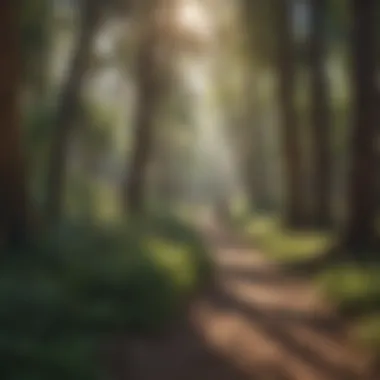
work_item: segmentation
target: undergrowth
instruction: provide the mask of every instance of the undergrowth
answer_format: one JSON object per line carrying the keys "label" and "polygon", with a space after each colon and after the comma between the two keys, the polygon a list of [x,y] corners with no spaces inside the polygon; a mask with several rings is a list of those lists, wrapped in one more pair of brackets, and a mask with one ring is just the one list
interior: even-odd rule
{"label": "undergrowth", "polygon": [[[380,264],[376,261],[363,263],[346,261],[347,262],[337,262],[326,265],[314,274],[312,279],[322,294],[336,306],[341,315],[351,321],[352,331],[352,337],[380,354]],[[283,229],[279,219],[274,216],[267,216],[257,215],[247,221],[244,225],[245,231],[255,245],[270,259],[281,264],[295,264],[304,262],[308,260],[313,260],[319,256],[324,255],[334,243],[334,235],[316,231],[300,232]]]}
{"label": "undergrowth", "polygon": [[49,231],[32,249],[25,252],[3,252],[0,273],[0,355],[2,363],[0,370],[0,378],[10,380],[81,379],[107,379],[104,369],[96,356],[102,344],[113,336],[126,333],[130,335],[145,335],[157,332],[178,316],[187,297],[195,291],[209,276],[211,269],[204,246],[196,233],[189,227],[169,218],[152,218],[148,220],[117,225],[99,225],[76,222],[66,222],[54,231]]}

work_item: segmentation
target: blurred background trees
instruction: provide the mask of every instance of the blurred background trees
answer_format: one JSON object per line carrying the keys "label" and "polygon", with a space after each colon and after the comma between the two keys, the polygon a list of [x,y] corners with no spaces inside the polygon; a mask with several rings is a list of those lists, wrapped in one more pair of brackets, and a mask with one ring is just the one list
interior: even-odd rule
{"label": "blurred background trees", "polygon": [[[276,215],[285,231],[296,232],[310,230],[333,234],[339,248],[359,260],[378,251],[378,194],[379,56],[379,5],[377,1],[275,0],[241,0],[237,1],[195,0],[108,1],[96,0],[67,1],[29,0],[18,3],[6,0],[2,9],[1,60],[2,134],[0,156],[1,202],[1,248],[10,253],[21,244],[28,253],[41,250],[39,243],[62,229],[79,240],[86,240],[76,228],[83,223],[100,235],[112,225],[124,231],[139,224],[155,215],[196,215],[196,220],[207,211],[216,209],[217,219],[256,218],[263,214]],[[111,234],[120,244],[127,252],[129,241]],[[148,231],[160,229],[150,221]]]}
{"label": "blurred background trees", "polygon": [[[24,66],[22,86],[27,129],[25,134],[34,145],[27,145],[28,151],[34,146],[31,173],[38,166],[39,177],[46,177],[45,186],[37,180],[50,220],[59,220],[64,209],[70,168],[67,162],[76,162],[85,156],[91,141],[105,154],[118,174],[119,194],[125,208],[141,213],[149,197],[146,186],[155,187],[148,179],[156,149],[168,152],[177,144],[176,138],[170,143],[156,143],[166,127],[160,125],[193,124],[183,128],[196,131],[194,117],[183,116],[196,113],[196,99],[190,93],[200,91],[195,81],[206,83],[202,78],[211,66],[215,74],[208,80],[215,90],[209,93],[222,112],[205,109],[204,113],[217,113],[222,120],[218,134],[226,140],[234,171],[240,179],[244,195],[255,209],[281,209],[288,224],[296,228],[313,227],[333,227],[343,214],[355,208],[352,198],[359,190],[354,190],[354,175],[349,178],[349,207],[344,207],[346,171],[357,164],[357,141],[365,138],[374,142],[375,136],[363,132],[363,121],[358,121],[360,131],[350,146],[350,110],[362,118],[370,104],[361,96],[373,97],[378,91],[375,78],[377,74],[376,27],[366,31],[364,54],[358,54],[354,45],[356,34],[365,33],[355,23],[352,7],[344,6],[339,2],[289,1],[279,4],[275,1],[242,1],[234,6],[210,1],[206,4],[156,1],[139,4],[132,2],[115,1],[106,6],[95,2],[82,2],[80,8],[63,1],[51,6],[42,1],[24,3],[22,14],[22,51],[29,64]],[[199,146],[199,136],[184,131],[189,148]],[[93,120],[101,107],[110,122]],[[367,73],[367,88],[363,91],[364,78],[357,79],[360,68]],[[97,144],[90,135],[100,133],[99,129],[106,128],[99,136]],[[190,66],[199,67],[190,81]],[[377,13],[373,5],[373,19],[368,24],[375,24]],[[351,70],[349,58],[351,50],[355,69]],[[106,98],[99,86],[109,87]],[[364,70],[362,61],[367,54],[367,65]],[[366,201],[376,197],[367,193]],[[374,189],[373,184],[359,188]],[[371,149],[363,144],[368,156]],[[205,26],[192,26],[201,21]],[[169,176],[161,167],[162,175]],[[367,175],[374,181],[375,175]]]}

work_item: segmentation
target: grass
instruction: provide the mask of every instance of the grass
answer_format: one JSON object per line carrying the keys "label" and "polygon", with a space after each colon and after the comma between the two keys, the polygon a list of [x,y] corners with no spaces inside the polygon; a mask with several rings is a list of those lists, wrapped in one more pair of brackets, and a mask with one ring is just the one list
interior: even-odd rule
{"label": "grass", "polygon": [[152,218],[131,223],[97,224],[68,220],[57,229],[49,231],[30,252],[10,252],[4,257],[0,272],[0,355],[4,364],[0,369],[0,377],[8,379],[73,379],[104,380],[104,369],[96,358],[97,350],[110,336],[123,334],[134,335],[148,335],[159,332],[180,315],[188,297],[198,289],[211,273],[211,268],[206,251],[201,240],[191,227],[169,217]]}
{"label": "grass", "polygon": [[347,263],[339,266],[327,268],[317,276],[316,282],[320,289],[330,300],[336,304],[341,314],[349,318],[352,322],[352,336],[372,349],[376,352],[380,354],[380,264],[371,265],[367,264],[360,266],[355,263]]}
{"label": "grass", "polygon": [[[364,263],[360,265],[358,263],[346,262],[339,265],[328,266],[316,274],[313,280],[323,295],[336,305],[341,314],[352,319],[352,333],[354,338],[380,353],[380,264],[372,264]],[[245,225],[245,232],[268,257],[276,262],[288,264],[296,264],[303,261],[316,258],[326,252],[334,241],[334,235],[317,232],[299,232],[284,230],[281,226],[280,220],[274,216],[263,216],[259,215],[248,221]]]}
{"label": "grass", "polygon": [[326,251],[332,242],[332,236],[324,233],[310,231],[306,232],[300,232],[282,229],[280,219],[274,216],[258,216],[249,221],[245,227],[245,231],[262,250],[272,259],[280,262],[289,263],[317,257],[322,252]]}

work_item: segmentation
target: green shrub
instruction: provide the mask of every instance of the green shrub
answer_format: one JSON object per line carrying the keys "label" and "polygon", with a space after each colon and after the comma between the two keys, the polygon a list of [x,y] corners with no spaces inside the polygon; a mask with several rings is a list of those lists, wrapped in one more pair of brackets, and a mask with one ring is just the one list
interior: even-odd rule
{"label": "green shrub", "polygon": [[271,259],[275,260],[281,263],[294,263],[315,258],[326,252],[333,243],[333,235],[327,233],[316,231],[297,231],[284,229],[279,218],[272,216],[262,216],[258,215],[246,223],[245,230],[248,236],[252,238],[253,242]]}
{"label": "green shrub", "polygon": [[380,321],[379,317],[380,305],[380,266],[376,263],[371,265],[354,263],[347,263],[339,266],[329,268],[324,271],[317,278],[318,284],[323,292],[330,300],[336,304],[340,312],[351,319],[353,325],[352,334],[353,338],[361,342],[375,351],[380,352]]}
{"label": "green shrub", "polygon": [[[341,262],[343,263],[329,265],[319,271],[313,279],[321,294],[334,304],[340,313],[351,320],[353,328],[350,330],[354,339],[380,352],[380,325],[379,321],[380,299],[380,264],[376,263]],[[271,216],[265,217],[258,216],[246,224],[246,232],[266,255],[277,262],[293,264],[315,258],[325,253],[334,242],[334,235],[315,231],[300,232],[285,230],[281,225],[280,220]]]}
{"label": "green shrub", "polygon": [[0,357],[5,358],[6,365],[0,367],[0,377],[10,379],[103,379],[101,368],[97,367],[94,357],[97,348],[106,337],[126,332],[130,334],[148,334],[158,331],[178,315],[185,300],[211,271],[205,250],[197,234],[188,227],[168,218],[153,218],[148,221],[140,221],[135,224],[99,226],[86,223],[65,223],[42,239],[32,251],[21,254],[8,254],[0,270]]}

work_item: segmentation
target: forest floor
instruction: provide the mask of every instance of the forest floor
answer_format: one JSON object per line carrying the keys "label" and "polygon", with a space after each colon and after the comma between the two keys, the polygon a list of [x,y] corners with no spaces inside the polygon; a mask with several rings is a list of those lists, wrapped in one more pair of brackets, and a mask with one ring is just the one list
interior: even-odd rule
{"label": "forest floor", "polygon": [[212,286],[191,303],[186,318],[175,326],[166,334],[149,340],[137,339],[122,343],[112,361],[117,380],[326,380],[380,380],[380,375],[371,370],[371,356],[363,349],[352,344],[344,322],[337,316],[334,310],[316,291],[310,282],[283,272],[243,239],[230,234],[218,228],[208,226],[206,235],[212,247],[217,272]]}

